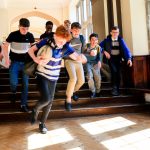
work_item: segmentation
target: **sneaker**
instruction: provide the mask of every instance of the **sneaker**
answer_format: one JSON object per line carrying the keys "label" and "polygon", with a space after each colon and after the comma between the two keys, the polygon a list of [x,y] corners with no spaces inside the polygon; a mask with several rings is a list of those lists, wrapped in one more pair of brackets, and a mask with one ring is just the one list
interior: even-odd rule
{"label": "sneaker", "polygon": [[26,105],[22,105],[24,106],[21,106],[21,112],[29,112],[29,111]]}
{"label": "sneaker", "polygon": [[31,119],[30,120],[31,124],[35,124],[37,119],[36,116],[36,111],[33,109],[32,108],[31,115]]}
{"label": "sneaker", "polygon": [[93,98],[97,97],[96,96],[96,93],[94,92],[93,91],[90,97]]}
{"label": "sneaker", "polygon": [[65,100],[65,107],[66,111],[71,111],[72,110],[71,103],[67,103]]}
{"label": "sneaker", "polygon": [[77,92],[73,93],[72,99],[75,101],[78,101],[79,97],[76,93]]}
{"label": "sneaker", "polygon": [[112,93],[113,96],[118,96],[119,94],[119,90],[118,92],[117,88],[113,88],[111,93]]}
{"label": "sneaker", "polygon": [[39,130],[42,134],[46,134],[48,130],[47,129],[44,123],[40,123],[39,126]]}
{"label": "sneaker", "polygon": [[16,93],[14,93],[11,95],[11,99],[10,97],[11,101],[10,99],[11,104],[15,104],[16,102]]}

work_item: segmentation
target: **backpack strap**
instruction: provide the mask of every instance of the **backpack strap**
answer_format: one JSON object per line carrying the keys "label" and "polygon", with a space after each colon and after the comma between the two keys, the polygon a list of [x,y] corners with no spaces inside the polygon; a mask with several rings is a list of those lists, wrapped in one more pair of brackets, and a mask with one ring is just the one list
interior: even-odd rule
{"label": "backpack strap", "polygon": [[83,52],[84,44],[85,44],[85,40],[83,36],[84,35],[79,35],[81,43],[82,43],[81,50],[81,52]]}

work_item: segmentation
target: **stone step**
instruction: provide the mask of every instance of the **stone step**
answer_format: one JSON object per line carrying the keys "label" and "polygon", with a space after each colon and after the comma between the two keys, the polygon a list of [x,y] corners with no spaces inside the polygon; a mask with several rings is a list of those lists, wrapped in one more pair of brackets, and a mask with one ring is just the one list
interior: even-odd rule
{"label": "stone step", "polygon": [[[80,89],[78,92],[79,97],[83,98],[84,97],[90,97],[91,93],[92,92],[88,89]],[[10,92],[1,92],[0,95],[0,101],[3,100],[10,100],[12,96],[12,93]],[[55,92],[55,97],[56,99],[61,98],[65,99],[66,97],[66,90],[59,90]],[[38,91],[32,91],[28,93],[28,98],[31,99],[38,99],[40,95]],[[103,88],[99,94],[98,96],[104,96],[102,95],[110,96],[111,94],[111,88],[107,88],[105,89]],[[120,94],[129,94],[131,93],[126,90],[128,89],[120,89]],[[17,92],[16,95],[17,99],[20,99],[21,95],[21,92]]]}
{"label": "stone step", "polygon": [[[92,98],[92,99],[89,97],[80,98],[77,102],[72,100],[72,104],[76,106],[77,104],[78,106],[87,105],[98,104],[98,106],[102,104],[103,106],[103,104],[118,103],[135,103],[140,102],[138,103],[143,103],[145,102],[143,97],[142,94],[139,98],[139,96],[129,95],[121,95],[119,96],[104,96]],[[11,104],[10,101],[11,100],[1,100],[0,103],[0,109],[6,109],[14,107],[20,107],[20,100],[17,100],[15,104]],[[53,102],[53,107],[64,106],[65,99],[57,99],[55,98]],[[29,107],[31,107],[35,105],[37,101],[37,99],[29,99],[28,102]]]}
{"label": "stone step", "polygon": [[[3,92],[8,92],[6,91],[10,92],[10,85],[9,84],[7,85],[0,85],[0,93]],[[59,83],[58,81],[56,88],[58,90],[62,90],[67,89],[67,84],[69,83]],[[30,82],[29,87],[29,91],[37,91],[38,89],[38,88],[37,84],[32,83],[32,85]],[[101,89],[104,88],[110,88],[110,83],[106,82],[102,82]],[[81,89],[89,89],[88,83],[86,81],[83,86],[82,85]],[[22,84],[18,84],[17,90],[19,93],[22,89]]]}
{"label": "stone step", "polygon": [[[128,103],[122,104],[124,103],[118,104],[119,103],[115,104],[106,104],[99,106],[97,106],[97,104],[84,107],[83,106],[81,107],[75,106],[73,107],[71,112],[67,112],[64,108],[65,107],[60,107],[56,109],[52,107],[52,109],[48,117],[48,119],[57,118],[61,118],[78,117],[93,116],[97,115],[101,115],[125,113],[132,113],[148,111],[150,108],[150,104],[142,103],[144,104],[138,103]],[[7,110],[5,109],[0,111],[0,119],[4,121],[16,121],[20,120],[29,121],[30,117],[30,111],[29,113],[25,113],[12,109]]]}

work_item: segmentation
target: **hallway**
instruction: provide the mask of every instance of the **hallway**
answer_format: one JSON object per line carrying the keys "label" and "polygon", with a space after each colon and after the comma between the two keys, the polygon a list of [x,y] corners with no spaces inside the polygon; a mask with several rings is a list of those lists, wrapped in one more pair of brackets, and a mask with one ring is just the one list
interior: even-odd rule
{"label": "hallway", "polygon": [[0,149],[3,150],[144,150],[149,149],[150,145],[150,119],[149,121],[150,114],[139,113],[137,114],[125,114],[109,115],[90,117],[85,117],[68,119],[48,120],[47,125],[49,132],[45,135],[39,134],[37,129],[38,125],[37,124],[32,126],[27,122],[9,122],[0,123],[0,127],[1,131],[0,136]]}

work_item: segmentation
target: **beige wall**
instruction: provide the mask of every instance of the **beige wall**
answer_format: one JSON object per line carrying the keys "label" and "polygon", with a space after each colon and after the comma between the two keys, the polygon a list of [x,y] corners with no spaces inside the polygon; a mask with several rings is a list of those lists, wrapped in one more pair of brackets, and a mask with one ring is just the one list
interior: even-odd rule
{"label": "beige wall", "polygon": [[148,45],[147,29],[146,20],[146,15],[145,0],[121,0],[122,21],[123,31],[123,36],[128,45],[132,52],[134,56],[144,55],[148,55],[149,54]]}
{"label": "beige wall", "polygon": [[103,40],[106,35],[105,30],[105,19],[104,4],[104,0],[93,0],[92,3],[92,17],[93,27],[93,31],[96,33],[98,33],[99,37],[100,42],[102,40]]}
{"label": "beige wall", "polygon": [[0,9],[0,21],[1,19],[0,28],[0,40],[3,41],[5,40],[5,36],[6,38],[8,31],[9,33],[9,29],[8,26],[9,28],[8,19],[8,14],[7,9]]}

